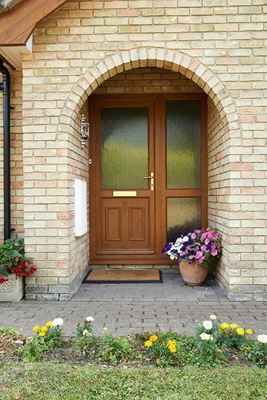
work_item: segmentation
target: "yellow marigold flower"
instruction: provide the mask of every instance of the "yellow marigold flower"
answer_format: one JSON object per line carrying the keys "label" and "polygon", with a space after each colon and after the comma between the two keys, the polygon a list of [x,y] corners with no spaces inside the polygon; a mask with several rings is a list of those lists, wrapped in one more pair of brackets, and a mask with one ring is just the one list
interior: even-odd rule
{"label": "yellow marigold flower", "polygon": [[48,321],[46,324],[46,327],[50,328],[50,327],[54,326],[53,325],[52,321]]}
{"label": "yellow marigold flower", "polygon": [[46,334],[46,332],[42,331],[39,333],[39,336],[44,337]]}
{"label": "yellow marigold flower", "polygon": [[176,346],[176,341],[172,339],[170,339],[167,343],[168,348],[170,346]]}
{"label": "yellow marigold flower", "polygon": [[223,322],[220,327],[222,330],[225,330],[229,328],[229,325],[225,322]]}
{"label": "yellow marigold flower", "polygon": [[40,328],[38,325],[35,325],[32,330],[34,333],[38,333]]}
{"label": "yellow marigold flower", "polygon": [[41,332],[45,332],[46,333],[48,329],[47,326],[42,326],[41,328]]}
{"label": "yellow marigold flower", "polygon": [[235,323],[233,323],[229,326],[233,329],[237,329],[238,327],[239,326]]}
{"label": "yellow marigold flower", "polygon": [[151,340],[147,340],[144,344],[145,347],[150,348],[152,345],[153,347],[153,342]]}
{"label": "yellow marigold flower", "polygon": [[245,330],[242,328],[237,328],[236,331],[238,335],[243,336],[245,334]]}
{"label": "yellow marigold flower", "polygon": [[252,335],[253,334],[253,330],[251,329],[247,329],[246,332],[248,335]]}
{"label": "yellow marigold flower", "polygon": [[158,336],[156,335],[152,335],[149,339],[150,341],[154,343],[156,340],[157,342]]}
{"label": "yellow marigold flower", "polygon": [[175,353],[177,350],[176,345],[169,345],[168,348],[171,353]]}

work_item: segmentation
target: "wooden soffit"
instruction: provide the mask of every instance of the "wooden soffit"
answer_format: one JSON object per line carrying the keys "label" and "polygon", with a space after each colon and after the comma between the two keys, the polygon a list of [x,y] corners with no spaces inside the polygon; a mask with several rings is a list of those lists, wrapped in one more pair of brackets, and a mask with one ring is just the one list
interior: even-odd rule
{"label": "wooden soffit", "polygon": [[39,22],[66,2],[68,0],[21,0],[16,5],[6,12],[2,12],[0,15],[0,46],[20,46],[26,44],[35,27]]}

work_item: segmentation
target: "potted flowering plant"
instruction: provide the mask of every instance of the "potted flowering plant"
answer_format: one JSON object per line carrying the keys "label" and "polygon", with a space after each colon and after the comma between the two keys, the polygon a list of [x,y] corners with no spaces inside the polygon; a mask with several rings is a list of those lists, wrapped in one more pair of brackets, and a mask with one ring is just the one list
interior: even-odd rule
{"label": "potted flowering plant", "polygon": [[198,229],[191,233],[184,235],[183,234],[178,237],[175,242],[171,242],[165,245],[163,251],[171,260],[178,260],[180,272],[183,279],[186,284],[192,286],[200,285],[206,278],[211,268],[215,266],[215,263],[222,252],[221,237],[220,233],[217,231],[209,228],[205,230]]}
{"label": "potted flowering plant", "polygon": [[0,247],[0,301],[19,301],[23,296],[23,277],[31,276],[36,270],[36,266],[32,264],[31,258],[25,256],[24,245],[23,239],[17,237],[6,240]]}

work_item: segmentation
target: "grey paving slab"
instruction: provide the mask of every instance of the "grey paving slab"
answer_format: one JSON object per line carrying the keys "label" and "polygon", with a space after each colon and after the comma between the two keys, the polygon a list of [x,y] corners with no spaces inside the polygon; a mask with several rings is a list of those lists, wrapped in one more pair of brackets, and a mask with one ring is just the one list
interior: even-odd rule
{"label": "grey paving slab", "polygon": [[173,271],[163,271],[163,283],[159,284],[82,284],[79,290],[70,301],[64,302],[48,301],[50,302],[22,301],[18,304],[0,303],[0,326],[8,325],[21,330],[25,334],[30,335],[32,326],[36,324],[42,324],[57,317],[62,317],[64,321],[64,331],[66,335],[73,335],[76,325],[89,315],[95,318],[94,327],[96,335],[102,335],[104,325],[113,333],[117,335],[124,335],[141,332],[174,330],[182,333],[193,334],[195,325],[207,318],[213,313],[217,314],[219,322],[228,321],[233,321],[243,326],[255,329],[258,334],[267,332],[267,303],[261,302],[232,302],[228,300],[224,292],[214,281],[210,280],[204,286],[192,288],[184,285],[178,274]]}

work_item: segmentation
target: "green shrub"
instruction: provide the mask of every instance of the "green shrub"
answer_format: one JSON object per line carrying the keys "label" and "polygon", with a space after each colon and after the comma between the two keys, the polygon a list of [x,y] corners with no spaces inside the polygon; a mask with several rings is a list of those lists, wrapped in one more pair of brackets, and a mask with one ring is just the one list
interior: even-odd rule
{"label": "green shrub", "polygon": [[230,349],[238,349],[245,345],[247,343],[249,336],[253,334],[253,331],[250,329],[245,329],[239,326],[235,323],[228,324],[225,322],[220,325],[220,326],[218,330],[217,340],[219,344],[220,345],[225,348]]}
{"label": "green shrub", "polygon": [[133,356],[133,350],[127,337],[115,337],[110,333],[106,331],[103,337],[100,342],[99,351],[99,358],[104,362],[111,365],[116,365],[123,361],[129,361]]}
{"label": "green shrub", "polygon": [[36,266],[32,264],[31,258],[25,256],[24,245],[24,241],[20,238],[14,237],[10,239],[7,239],[4,243],[0,245],[0,284],[8,281],[8,275],[14,274],[18,277],[25,276],[29,276],[36,271]]}
{"label": "green shrub", "polygon": [[98,361],[103,362],[110,365],[116,365],[123,361],[127,361],[131,359],[133,355],[133,350],[127,337],[115,337],[110,333],[108,332],[107,328],[104,328],[104,333],[103,337],[96,338],[93,334],[93,328],[92,324],[95,318],[91,317],[87,317],[84,321],[77,326],[76,331],[76,339],[77,337],[76,346],[77,348],[92,361]]}
{"label": "green shrub", "polygon": [[19,335],[18,331],[17,331],[11,327],[7,326],[3,326],[5,327],[0,327],[0,336],[3,337],[17,337]]}
{"label": "green shrub", "polygon": [[89,337],[93,335],[93,328],[92,324],[94,320],[94,318],[90,316],[87,316],[83,323],[79,323],[77,326],[76,331],[76,337],[80,338],[85,337]]}
{"label": "green shrub", "polygon": [[30,362],[35,361],[39,361],[43,353],[47,351],[52,350],[60,346],[62,339],[62,329],[59,327],[63,325],[63,320],[60,318],[58,318],[53,321],[48,321],[46,325],[40,327],[37,325],[33,327],[33,331],[35,334],[35,336],[29,340],[25,346],[21,349],[20,353],[23,359]]}
{"label": "green shrub", "polygon": [[241,358],[245,359],[255,364],[260,367],[266,368],[267,366],[267,344],[265,343],[261,343],[257,341],[251,340],[243,344],[240,348],[240,354]]}
{"label": "green shrub", "polygon": [[76,340],[75,345],[83,354],[92,356],[96,353],[97,345],[97,340],[95,336],[93,334],[93,326],[92,324],[94,320],[94,318],[90,316],[89,316],[82,322],[84,323],[79,323],[76,328]]}
{"label": "green shrub", "polygon": [[193,339],[189,337],[177,335],[177,334],[173,332],[169,332],[164,334],[161,333],[152,335],[144,342],[144,346],[147,350],[148,359],[154,362],[158,365],[162,367],[171,366],[182,366],[188,363],[191,359],[193,355]]}

